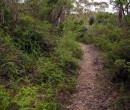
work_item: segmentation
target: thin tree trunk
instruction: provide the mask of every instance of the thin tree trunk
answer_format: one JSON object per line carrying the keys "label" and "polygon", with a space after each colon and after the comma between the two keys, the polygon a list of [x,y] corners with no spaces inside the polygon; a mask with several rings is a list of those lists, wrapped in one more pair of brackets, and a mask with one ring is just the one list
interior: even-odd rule
{"label": "thin tree trunk", "polygon": [[121,4],[120,3],[119,10],[119,26],[121,26],[122,22],[123,15],[123,11],[122,8],[123,10],[123,5]]}

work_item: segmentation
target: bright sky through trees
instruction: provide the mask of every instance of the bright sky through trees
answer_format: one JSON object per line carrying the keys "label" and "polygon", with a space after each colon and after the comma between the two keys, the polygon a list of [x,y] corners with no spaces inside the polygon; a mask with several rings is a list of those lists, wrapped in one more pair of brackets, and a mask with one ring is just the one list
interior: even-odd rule
{"label": "bright sky through trees", "polygon": [[[75,0],[78,2],[76,3],[75,1],[74,6],[74,7],[79,9],[81,12],[82,8],[84,13],[88,11],[89,10],[96,11],[100,11],[111,12],[112,13],[116,11],[113,10],[113,6],[110,4],[110,0],[87,0],[91,3],[90,4],[88,3],[86,1],[85,5],[84,3],[79,0]],[[96,5],[95,5],[93,7],[92,2],[96,2],[94,4],[96,4]],[[101,4],[104,4],[104,5],[97,5],[98,4],[99,4],[101,3],[99,2],[103,2]],[[107,6],[108,5],[105,6],[105,4],[106,3],[109,5]],[[86,5],[85,6],[86,3],[88,4]]]}
{"label": "bright sky through trees", "polygon": [[108,9],[107,7],[106,10],[108,12],[114,12],[113,7],[110,3],[110,0],[89,0],[91,3],[91,1],[96,2],[107,2],[109,5]]}

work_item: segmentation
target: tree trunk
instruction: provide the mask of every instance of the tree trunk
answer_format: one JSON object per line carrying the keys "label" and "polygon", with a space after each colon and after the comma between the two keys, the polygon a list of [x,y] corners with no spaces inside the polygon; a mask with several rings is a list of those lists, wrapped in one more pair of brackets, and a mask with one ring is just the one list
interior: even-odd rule
{"label": "tree trunk", "polygon": [[119,25],[123,24],[122,23],[123,13],[123,8],[122,10],[123,6],[124,5],[120,4],[119,9]]}

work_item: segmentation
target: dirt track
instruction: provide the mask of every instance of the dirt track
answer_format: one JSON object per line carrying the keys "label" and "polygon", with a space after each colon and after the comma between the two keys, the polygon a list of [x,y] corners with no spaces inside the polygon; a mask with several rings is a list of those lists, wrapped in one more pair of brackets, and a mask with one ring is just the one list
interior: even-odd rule
{"label": "dirt track", "polygon": [[72,96],[73,100],[72,99],[72,104],[69,109],[70,110],[110,110],[112,109],[108,109],[108,105],[109,106],[113,96],[111,96],[112,94],[111,87],[102,85],[102,83],[104,79],[104,75],[102,62],[100,58],[99,58],[97,53],[94,47],[95,46],[90,45],[80,44],[80,45],[82,49],[84,54],[81,61],[80,66],[77,88],[77,92]]}

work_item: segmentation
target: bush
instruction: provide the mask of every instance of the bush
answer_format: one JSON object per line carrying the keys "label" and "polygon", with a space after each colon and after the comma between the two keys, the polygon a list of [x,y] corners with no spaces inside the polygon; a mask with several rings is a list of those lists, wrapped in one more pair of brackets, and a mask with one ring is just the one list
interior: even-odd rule
{"label": "bush", "polygon": [[4,110],[9,106],[10,102],[10,96],[6,91],[3,86],[0,85],[0,110]]}
{"label": "bush", "polygon": [[26,110],[30,109],[43,110],[55,110],[65,108],[66,101],[66,95],[63,99],[59,99],[61,93],[67,95],[75,91],[76,78],[78,66],[78,60],[81,56],[81,51],[79,46],[76,40],[77,33],[76,33],[79,28],[75,27],[74,21],[72,19],[68,19],[64,24],[62,28],[62,32],[59,34],[57,30],[57,35],[54,37],[51,36],[50,27],[52,26],[46,21],[41,21],[28,16],[21,15],[17,24],[12,30],[8,34],[8,31],[4,32],[0,31],[0,45],[1,43],[0,52],[0,74],[0,110]]}
{"label": "bush", "polygon": [[15,29],[14,36],[14,42],[15,42],[17,47],[27,53],[30,54],[38,55],[42,53],[48,53],[53,50],[53,47],[55,47],[55,42],[54,38],[52,38],[50,33],[49,32],[50,28],[50,24],[46,21],[43,22],[36,20],[33,18],[29,16],[21,16],[21,17],[18,24]]}
{"label": "bush", "polygon": [[74,68],[74,71],[77,67],[78,66],[78,62],[76,58],[79,58],[81,54],[81,51],[79,47],[77,42],[76,42],[74,37],[70,37],[70,36],[74,36],[72,32],[68,32],[70,33],[65,34],[63,38],[62,39],[58,39],[57,45],[59,46],[55,49],[55,53],[57,57],[56,62],[58,59],[58,62],[63,68],[67,70],[71,69],[73,70]]}
{"label": "bush", "polygon": [[1,45],[0,50],[1,51],[0,56],[0,72],[1,72],[0,76],[6,78],[16,78],[18,75],[23,73],[24,69],[22,63],[22,58],[23,54],[18,50],[16,48],[12,42],[12,38],[8,35],[3,35],[5,34],[1,33],[0,38]]}

